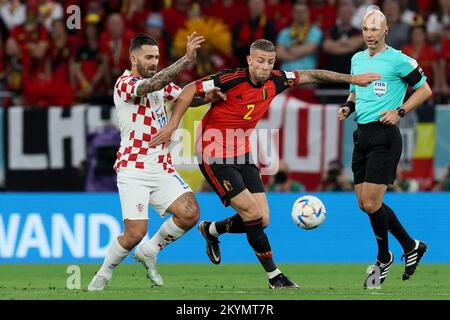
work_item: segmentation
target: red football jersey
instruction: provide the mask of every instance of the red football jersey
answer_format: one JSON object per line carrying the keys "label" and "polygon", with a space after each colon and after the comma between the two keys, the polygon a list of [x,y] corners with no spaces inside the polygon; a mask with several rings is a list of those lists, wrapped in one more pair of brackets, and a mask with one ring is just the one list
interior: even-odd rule
{"label": "red football jersey", "polygon": [[299,71],[285,71],[273,70],[272,74],[266,82],[257,86],[250,81],[248,69],[234,69],[222,71],[214,75],[196,81],[197,94],[201,95],[215,87],[219,87],[227,96],[227,101],[221,100],[212,104],[210,109],[203,118],[197,132],[196,141],[196,152],[207,158],[226,158],[239,156],[250,152],[250,136],[258,122],[265,114],[275,96],[292,86],[297,85],[299,80]]}

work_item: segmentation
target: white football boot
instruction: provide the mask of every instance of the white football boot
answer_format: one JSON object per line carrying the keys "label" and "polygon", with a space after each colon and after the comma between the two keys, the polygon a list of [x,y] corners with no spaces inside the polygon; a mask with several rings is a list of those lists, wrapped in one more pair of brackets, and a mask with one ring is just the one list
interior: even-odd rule
{"label": "white football boot", "polygon": [[158,272],[156,265],[157,265],[157,258],[155,257],[148,256],[143,253],[141,247],[138,247],[135,251],[133,256],[135,260],[143,264],[143,266],[147,269],[148,273],[148,277],[155,285],[159,286],[163,286],[163,280],[161,276]]}
{"label": "white football boot", "polygon": [[106,277],[96,274],[88,286],[88,291],[103,291],[106,287],[109,281]]}

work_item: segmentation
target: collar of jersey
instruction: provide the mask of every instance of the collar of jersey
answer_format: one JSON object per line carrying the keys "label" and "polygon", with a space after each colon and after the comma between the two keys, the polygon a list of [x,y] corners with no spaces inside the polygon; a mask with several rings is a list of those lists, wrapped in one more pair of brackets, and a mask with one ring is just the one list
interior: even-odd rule
{"label": "collar of jersey", "polygon": [[390,49],[392,48],[388,45],[387,46],[384,50],[383,50],[374,55],[375,56],[370,56],[369,51],[369,49],[366,49],[367,53],[367,56],[372,59],[373,58],[374,58],[389,50]]}

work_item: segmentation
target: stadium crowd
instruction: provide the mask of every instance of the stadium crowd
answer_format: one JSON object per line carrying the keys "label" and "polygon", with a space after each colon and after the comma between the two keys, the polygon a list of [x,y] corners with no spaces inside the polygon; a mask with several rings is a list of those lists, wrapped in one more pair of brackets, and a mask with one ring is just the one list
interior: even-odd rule
{"label": "stadium crowd", "polygon": [[[87,102],[101,104],[112,104],[111,89],[115,80],[128,66],[128,48],[132,35],[141,32],[147,32],[158,40],[161,53],[160,69],[165,67],[181,55],[185,41],[185,35],[194,28],[204,33],[208,44],[202,49],[197,63],[179,77],[178,82],[182,84],[225,67],[245,66],[246,51],[252,41],[258,38],[266,38],[277,44],[278,66],[282,69],[304,69],[321,68],[348,73],[350,66],[350,57],[364,45],[360,30],[361,20],[369,5],[378,5],[387,16],[389,27],[387,42],[396,49],[400,49],[417,60],[430,80],[434,94],[434,101],[447,103],[450,93],[449,83],[450,69],[450,0],[386,0],[382,1],[360,0],[311,0],[307,1],[271,0],[219,0],[215,1],[171,0],[148,1],[142,0],[87,1],[83,0],[10,0],[0,2],[0,87],[3,91],[2,106],[21,104],[33,107],[46,107],[50,105],[70,106],[78,102]],[[67,7],[77,5],[81,10],[81,28],[71,30],[66,27]],[[304,99],[314,99],[314,91],[307,88],[301,92]]]}

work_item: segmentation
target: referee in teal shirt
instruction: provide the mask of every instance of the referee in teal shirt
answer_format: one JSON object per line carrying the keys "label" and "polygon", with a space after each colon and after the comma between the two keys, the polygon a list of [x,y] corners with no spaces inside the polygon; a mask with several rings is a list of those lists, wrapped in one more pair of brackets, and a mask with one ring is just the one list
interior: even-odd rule
{"label": "referee in teal shirt", "polygon": [[[355,110],[356,116],[357,128],[353,134],[354,148],[352,160],[355,188],[359,206],[369,217],[377,241],[378,249],[377,262],[368,272],[364,287],[368,289],[379,288],[386,278],[395,258],[388,248],[388,232],[389,230],[402,246],[405,259],[405,268],[402,279],[407,281],[412,275],[428,247],[424,242],[412,239],[397,218],[393,210],[383,203],[383,197],[389,184],[394,182],[397,167],[402,151],[402,138],[396,123],[409,112],[421,105],[432,93],[425,76],[415,60],[387,45],[385,39],[388,29],[384,14],[378,10],[370,10],[364,18],[362,29],[363,36],[368,49],[355,54],[351,60],[352,74],[375,72],[380,74],[381,78],[366,87],[350,86],[350,93],[346,103],[338,109],[338,118],[343,121]],[[403,103],[408,85],[416,91]]]}

